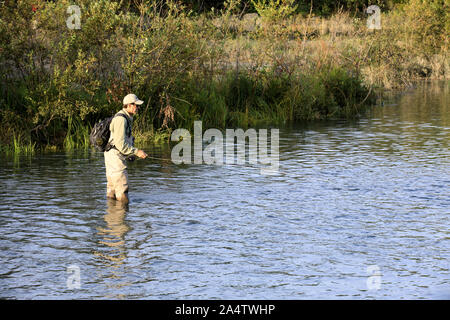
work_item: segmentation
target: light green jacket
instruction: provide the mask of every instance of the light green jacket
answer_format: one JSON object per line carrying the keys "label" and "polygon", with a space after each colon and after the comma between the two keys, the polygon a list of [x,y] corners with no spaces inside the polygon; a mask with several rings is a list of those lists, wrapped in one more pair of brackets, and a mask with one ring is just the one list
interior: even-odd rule
{"label": "light green jacket", "polygon": [[[111,133],[109,141],[110,144],[115,146],[118,151],[122,154],[126,156],[131,155],[137,155],[138,149],[133,146],[133,138],[130,134],[130,137],[127,136],[127,120],[121,116],[117,116],[112,119],[110,126]],[[116,114],[123,113],[128,119],[130,127],[130,133],[132,126],[133,118],[124,108]]]}

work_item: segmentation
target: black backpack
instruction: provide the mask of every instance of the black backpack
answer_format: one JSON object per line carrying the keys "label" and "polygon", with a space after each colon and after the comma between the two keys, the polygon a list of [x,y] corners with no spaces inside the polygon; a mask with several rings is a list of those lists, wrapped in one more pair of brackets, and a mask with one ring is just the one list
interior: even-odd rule
{"label": "black backpack", "polygon": [[95,124],[91,131],[90,136],[90,142],[93,147],[98,151],[104,152],[109,150],[112,146],[108,143],[110,136],[110,131],[109,127],[112,120],[115,116],[121,116],[125,118],[127,122],[128,129],[129,129],[129,123],[128,118],[123,114],[119,113],[115,115],[104,119]]}

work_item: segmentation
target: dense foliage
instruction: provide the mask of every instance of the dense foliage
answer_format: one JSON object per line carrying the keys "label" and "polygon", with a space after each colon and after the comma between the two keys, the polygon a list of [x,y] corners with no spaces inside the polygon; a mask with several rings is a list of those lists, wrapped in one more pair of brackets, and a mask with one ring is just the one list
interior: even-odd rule
{"label": "dense foliage", "polygon": [[[446,66],[441,57],[448,47],[448,6],[445,0],[411,0],[387,17],[390,24],[385,31],[374,34],[363,31],[364,20],[342,12],[326,20],[318,20],[308,14],[299,16],[292,10],[276,11],[291,0],[282,0],[270,3],[261,0],[217,2],[217,9],[213,10],[202,1],[147,1],[77,0],[81,15],[75,18],[71,1],[20,0],[0,2],[0,139],[2,145],[55,145],[70,148],[86,146],[89,129],[94,122],[117,111],[125,94],[132,91],[145,100],[135,126],[137,136],[143,139],[155,137],[155,133],[179,127],[190,128],[194,120],[204,120],[205,127],[248,126],[264,121],[308,120],[356,115],[373,96],[372,86],[395,85],[419,74],[445,75]],[[269,7],[275,19],[249,21],[244,13],[253,3],[261,13]],[[363,8],[365,1],[341,1],[348,8]],[[328,1],[307,1],[316,8],[323,8]],[[304,10],[306,2],[298,1],[296,11]],[[408,59],[408,54],[414,54],[425,61]],[[424,70],[423,65],[430,66],[430,71]],[[80,29],[75,26],[79,17]],[[344,35],[346,40],[335,41]]]}

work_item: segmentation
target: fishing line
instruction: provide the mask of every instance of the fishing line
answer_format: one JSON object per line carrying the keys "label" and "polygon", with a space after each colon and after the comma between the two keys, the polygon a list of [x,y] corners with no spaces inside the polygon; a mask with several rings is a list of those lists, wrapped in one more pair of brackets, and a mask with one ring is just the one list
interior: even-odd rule
{"label": "fishing line", "polygon": [[[228,166],[239,167],[243,169],[258,169],[256,170],[269,169],[257,164],[246,163],[242,164],[234,163],[224,163],[220,164],[212,163],[213,164],[202,163],[201,165],[220,167]],[[294,176],[282,171],[276,170],[270,172],[272,172],[273,173],[264,174],[262,175],[274,176],[281,175],[295,179],[299,177],[296,175]],[[147,156],[146,159],[150,159],[166,161],[170,161],[171,162],[175,165],[192,165],[192,163],[190,164],[183,163],[181,164],[177,164],[173,163],[172,159],[167,158],[163,158],[151,156]]]}

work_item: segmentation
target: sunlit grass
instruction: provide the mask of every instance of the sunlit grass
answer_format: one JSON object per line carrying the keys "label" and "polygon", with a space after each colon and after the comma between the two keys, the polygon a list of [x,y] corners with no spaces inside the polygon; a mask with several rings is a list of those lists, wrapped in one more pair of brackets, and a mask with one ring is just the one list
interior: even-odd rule
{"label": "sunlit grass", "polygon": [[21,134],[16,135],[14,134],[13,136],[13,140],[12,145],[7,146],[6,149],[6,154],[10,153],[18,155],[19,154],[26,154],[24,155],[33,154],[36,152],[36,143],[31,141],[30,139],[24,139]]}
{"label": "sunlit grass", "polygon": [[90,145],[89,139],[89,135],[91,127],[87,124],[84,124],[79,120],[76,119],[75,122],[71,116],[68,119],[67,132],[63,144],[64,150],[69,151],[77,149],[88,149]]}

